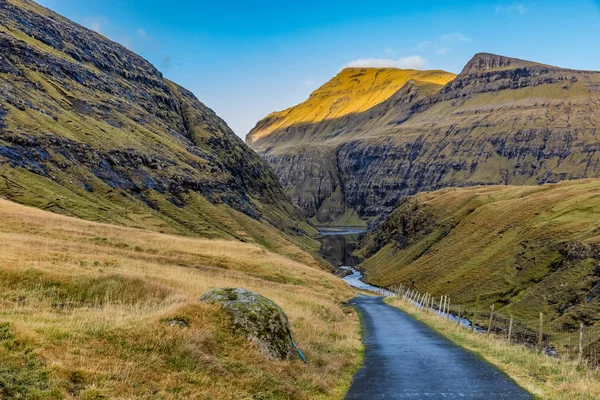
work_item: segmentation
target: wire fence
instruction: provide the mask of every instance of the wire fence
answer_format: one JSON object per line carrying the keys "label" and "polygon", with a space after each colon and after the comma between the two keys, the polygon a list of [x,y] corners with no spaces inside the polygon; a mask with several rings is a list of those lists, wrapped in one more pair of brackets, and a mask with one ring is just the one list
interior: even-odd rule
{"label": "wire fence", "polygon": [[523,345],[535,351],[543,352],[549,356],[573,360],[594,368],[600,367],[600,327],[586,325],[582,323],[561,323],[553,321],[546,321],[543,313],[539,314],[539,319],[531,320],[524,320],[515,318],[511,315],[503,315],[495,311],[495,305],[483,308],[479,303],[479,298],[474,306],[467,307],[459,304],[452,304],[450,296],[441,296],[435,297],[427,293],[422,293],[402,285],[395,285],[381,290],[381,294],[402,298],[423,311],[447,319],[476,333],[491,335],[515,345]]}

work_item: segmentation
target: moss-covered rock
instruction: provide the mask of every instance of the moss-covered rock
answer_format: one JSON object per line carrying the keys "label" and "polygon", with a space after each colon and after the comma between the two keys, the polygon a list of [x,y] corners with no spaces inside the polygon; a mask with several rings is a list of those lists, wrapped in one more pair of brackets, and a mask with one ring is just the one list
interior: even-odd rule
{"label": "moss-covered rock", "polygon": [[240,288],[216,288],[207,292],[200,298],[201,302],[221,304],[232,318],[234,326],[241,332],[246,335],[249,341],[257,346],[264,355],[272,359],[289,359],[293,353],[293,348],[291,330],[287,316],[277,304],[262,295]]}

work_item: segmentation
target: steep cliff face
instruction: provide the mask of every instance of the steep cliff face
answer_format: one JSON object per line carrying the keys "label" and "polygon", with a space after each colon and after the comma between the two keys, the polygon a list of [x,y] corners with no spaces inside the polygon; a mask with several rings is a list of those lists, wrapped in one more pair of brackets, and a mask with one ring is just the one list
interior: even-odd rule
{"label": "steep cliff face", "polygon": [[272,227],[277,227],[296,240],[310,242],[302,235],[312,228],[304,222],[298,209],[290,204],[277,179],[266,163],[244,144],[215,113],[199,101],[192,93],[165,79],[160,72],[144,59],[115,43],[27,0],[0,1],[0,194],[9,199],[48,210],[93,220],[113,222],[165,231],[261,242],[275,233]]}
{"label": "steep cliff face", "polygon": [[[506,57],[482,53],[475,56],[457,77],[442,87],[410,82],[389,99],[366,111],[325,123],[302,125],[275,132],[250,144],[270,162],[293,199],[313,215],[318,215],[293,196],[290,168],[301,169],[303,164],[287,165],[286,161],[301,148],[304,154],[328,147],[335,158],[324,165],[335,164],[343,203],[339,205],[340,210],[356,210],[362,219],[371,220],[391,211],[398,200],[405,196],[449,186],[466,186],[482,184],[537,184],[579,178],[600,176],[598,146],[596,131],[600,123],[600,73],[564,69]],[[323,204],[330,198],[314,196]]]}

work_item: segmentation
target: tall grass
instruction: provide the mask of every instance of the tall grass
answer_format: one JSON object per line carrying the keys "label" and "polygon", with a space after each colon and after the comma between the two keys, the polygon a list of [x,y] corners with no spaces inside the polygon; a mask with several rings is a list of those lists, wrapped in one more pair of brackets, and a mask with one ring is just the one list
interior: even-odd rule
{"label": "tall grass", "polygon": [[[18,396],[45,398],[192,398],[213,399],[230,398],[283,399],[342,398],[359,361],[361,345],[358,318],[353,310],[342,305],[354,294],[346,284],[320,268],[306,265],[274,253],[256,244],[175,236],[79,220],[49,213],[0,200],[0,311],[0,321],[10,339],[0,339],[1,358],[13,360],[13,370],[0,369],[0,388],[17,376],[12,371],[22,372]],[[234,331],[228,317],[217,307],[198,303],[197,298],[212,287],[243,287],[260,293],[278,303],[289,316],[296,341],[309,360],[307,366],[300,361],[268,361],[241,336]],[[25,366],[19,363],[23,348],[32,358]],[[173,321],[186,321],[187,327],[168,324]],[[15,347],[15,341],[26,347]]]}

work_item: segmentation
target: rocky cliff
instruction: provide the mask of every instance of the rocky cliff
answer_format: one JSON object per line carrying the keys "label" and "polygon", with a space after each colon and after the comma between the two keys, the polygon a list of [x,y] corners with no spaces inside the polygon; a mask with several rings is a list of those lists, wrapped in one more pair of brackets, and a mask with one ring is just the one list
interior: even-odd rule
{"label": "rocky cliff", "polygon": [[312,244],[303,233],[314,229],[306,224],[298,209],[291,205],[271,169],[232,132],[226,123],[188,91],[168,80],[150,63],[123,47],[28,0],[0,1],[0,195],[18,202],[69,215],[100,221],[113,222],[163,231],[264,242],[285,244],[286,240],[273,239],[276,226],[292,240]]}
{"label": "rocky cliff", "polygon": [[[320,122],[300,123],[273,131],[250,143],[273,167],[292,199],[314,217],[317,223],[336,223],[348,221],[347,215],[354,213],[366,222],[390,212],[402,197],[423,191],[428,191],[450,186],[467,186],[483,184],[537,184],[579,178],[600,176],[597,129],[600,124],[600,73],[565,69],[517,59],[482,53],[475,55],[459,75],[442,86],[413,80],[407,82],[391,97],[367,110]],[[268,119],[264,119],[249,135],[251,139],[257,129],[264,132]],[[309,178],[301,187],[296,186],[300,178]]]}

